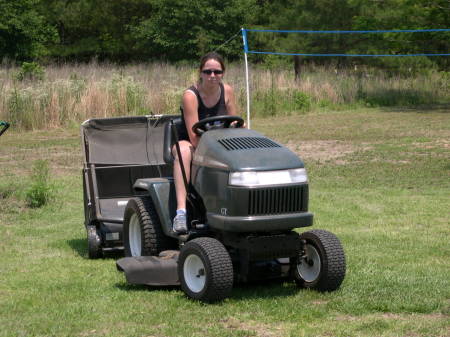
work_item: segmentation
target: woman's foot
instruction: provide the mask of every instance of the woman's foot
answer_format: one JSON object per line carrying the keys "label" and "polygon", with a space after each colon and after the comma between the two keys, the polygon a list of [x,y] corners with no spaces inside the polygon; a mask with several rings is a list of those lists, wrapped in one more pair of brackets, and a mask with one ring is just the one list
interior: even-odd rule
{"label": "woman's foot", "polygon": [[173,231],[180,234],[188,232],[187,231],[187,226],[186,211],[184,210],[177,210],[177,214],[174,219],[173,222]]}

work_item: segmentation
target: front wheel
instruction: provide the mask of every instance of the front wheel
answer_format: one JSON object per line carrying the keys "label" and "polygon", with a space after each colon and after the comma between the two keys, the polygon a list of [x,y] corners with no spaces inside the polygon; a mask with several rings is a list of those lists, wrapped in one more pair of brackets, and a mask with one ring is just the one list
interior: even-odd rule
{"label": "front wheel", "polygon": [[218,240],[207,237],[201,237],[188,242],[181,249],[178,262],[178,273],[182,289],[188,297],[205,302],[213,302],[222,300],[228,296],[232,290],[233,280],[233,268],[230,256],[224,246]]}
{"label": "front wheel", "polygon": [[345,254],[339,239],[333,233],[323,230],[312,230],[301,234],[300,238],[303,242],[303,247],[298,258],[294,261],[293,270],[294,278],[297,284],[301,287],[314,289],[320,291],[333,291],[339,288],[345,276],[346,268]]}

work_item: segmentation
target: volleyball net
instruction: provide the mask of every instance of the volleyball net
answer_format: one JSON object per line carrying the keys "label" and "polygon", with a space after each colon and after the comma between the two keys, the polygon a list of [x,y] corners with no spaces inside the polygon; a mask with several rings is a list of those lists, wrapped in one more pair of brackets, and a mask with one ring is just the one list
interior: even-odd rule
{"label": "volleyball net", "polygon": [[[289,56],[322,57],[369,57],[373,58],[380,57],[443,57],[450,56],[450,29],[410,29],[388,30],[283,30],[257,29],[249,29],[241,28],[243,43],[245,66],[247,102],[247,125],[250,129],[250,100],[249,83],[248,54],[259,54]],[[299,36],[288,44],[291,49],[295,47],[311,50],[286,50],[286,45],[283,50],[274,50],[278,43],[260,43],[261,39],[255,38],[256,43],[249,43],[250,34],[271,34],[265,38],[272,41],[284,39],[291,35],[305,35],[303,41]],[[377,39],[342,39],[342,35],[361,36],[378,35]],[[426,42],[430,39],[439,41],[442,49],[437,52],[433,50],[433,44]],[[334,50],[327,53],[315,50],[325,48]],[[376,52],[384,47],[388,52]],[[344,51],[335,51],[341,47]],[[406,36],[406,38],[399,38],[399,36]],[[410,50],[413,52],[404,52]],[[375,52],[368,52],[370,50]]]}

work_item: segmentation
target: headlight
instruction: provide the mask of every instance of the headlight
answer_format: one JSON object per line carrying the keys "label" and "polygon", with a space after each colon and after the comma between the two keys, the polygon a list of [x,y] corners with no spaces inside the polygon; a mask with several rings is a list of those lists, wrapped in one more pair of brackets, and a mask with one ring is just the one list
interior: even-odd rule
{"label": "headlight", "polygon": [[298,169],[281,170],[273,171],[258,171],[238,172],[234,172],[230,173],[229,180],[229,185],[240,186],[258,186],[277,185],[307,182],[307,176],[306,171],[303,167]]}

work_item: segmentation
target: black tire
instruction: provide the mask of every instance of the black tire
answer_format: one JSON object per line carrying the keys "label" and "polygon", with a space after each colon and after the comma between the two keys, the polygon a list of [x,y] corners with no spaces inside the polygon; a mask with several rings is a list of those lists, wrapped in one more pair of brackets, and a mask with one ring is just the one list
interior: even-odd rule
{"label": "black tire", "polygon": [[205,302],[214,302],[222,300],[230,295],[233,285],[233,268],[230,256],[224,246],[220,242],[215,239],[207,237],[201,237],[188,242],[182,247],[178,261],[178,273],[182,289],[188,297]]}
{"label": "black tire", "polygon": [[338,238],[333,233],[323,230],[312,230],[301,234],[300,237],[304,241],[304,245],[299,257],[295,262],[293,266],[293,275],[296,282],[300,287],[311,288],[320,291],[333,291],[339,288],[344,279],[346,271],[346,264],[344,250]]}
{"label": "black tire", "polygon": [[86,226],[87,235],[88,249],[88,255],[89,259],[97,259],[103,257],[103,254],[101,246],[101,238],[98,232],[96,227],[93,225],[90,225]]}
{"label": "black tire", "polygon": [[130,199],[125,209],[124,216],[124,222],[123,231],[125,256],[156,256],[162,251],[172,249],[176,247],[176,241],[164,234],[158,215],[149,196]]}

